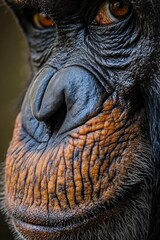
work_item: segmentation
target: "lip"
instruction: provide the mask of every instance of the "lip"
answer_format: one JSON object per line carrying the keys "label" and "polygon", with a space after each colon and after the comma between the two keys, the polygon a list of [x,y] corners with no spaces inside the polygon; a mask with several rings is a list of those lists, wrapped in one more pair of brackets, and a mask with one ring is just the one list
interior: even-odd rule
{"label": "lip", "polygon": [[42,228],[48,230],[52,230],[52,232],[59,231],[69,230],[75,228],[86,225],[91,222],[95,221],[95,219],[99,218],[105,214],[105,215],[109,212],[114,208],[116,207],[115,205],[110,203],[110,204],[103,205],[105,204],[97,204],[93,206],[88,207],[87,211],[82,209],[77,214],[77,211],[71,210],[68,212],[55,213],[49,217],[44,218],[44,215],[33,216],[26,213],[25,209],[17,211],[13,214],[12,215],[13,220],[19,223],[23,223],[27,226],[36,226],[40,229]]}
{"label": "lip", "polygon": [[67,235],[71,233],[76,231],[76,229],[80,229],[97,228],[103,220],[108,221],[114,214],[125,206],[130,202],[130,199],[134,200],[139,192],[140,191],[139,184],[136,184],[131,191],[127,192],[124,196],[117,199],[117,204],[114,203],[96,204],[93,208],[93,204],[89,209],[85,210],[78,214],[74,211],[73,212],[58,214],[53,214],[53,216],[50,216],[50,223],[48,218],[44,219],[42,216],[34,217],[23,211],[23,213],[16,214],[12,214],[12,222],[16,229],[21,235],[27,239],[48,240],[59,240],[67,234]]}
{"label": "lip", "polygon": [[26,221],[17,219],[13,217],[12,220],[14,225],[16,229],[21,235],[27,239],[49,240],[52,240],[57,239],[55,240],[62,239],[60,238],[66,235],[64,234],[68,234],[74,231],[76,231],[76,229],[85,229],[94,225],[97,220],[98,218],[98,220],[107,213],[107,210],[103,208],[96,216],[95,213],[94,213],[82,216],[81,218],[76,216],[72,218],[68,219],[68,223],[66,217],[64,221],[60,220],[55,221],[49,226],[44,225],[40,225],[39,226],[38,221],[34,224],[33,221],[28,222]]}
{"label": "lip", "polygon": [[91,206],[89,211],[84,211],[82,215],[74,213],[70,214],[65,214],[65,216],[63,217],[59,215],[54,214],[54,216],[49,218],[53,220],[49,224],[46,218],[46,220],[43,219],[39,220],[40,217],[39,217],[35,219],[31,216],[30,215],[30,219],[28,215],[25,219],[25,214],[23,211],[23,215],[19,214],[19,217],[16,217],[17,213],[12,215],[12,220],[13,224],[16,229],[23,237],[27,239],[48,240],[59,240],[67,234],[67,235],[71,233],[76,231],[76,229],[87,229],[91,227],[96,226],[100,222],[102,217],[107,217],[108,215],[112,210],[112,209],[116,207],[112,204],[102,205],[103,204],[99,205],[94,206],[96,207]]}
{"label": "lip", "polygon": [[47,240],[55,239],[59,238],[62,234],[62,232],[58,231],[54,227],[50,227],[35,225],[29,223],[23,222],[19,220],[15,219],[13,219],[13,224],[18,232],[25,238],[28,239],[28,238],[30,239]]}

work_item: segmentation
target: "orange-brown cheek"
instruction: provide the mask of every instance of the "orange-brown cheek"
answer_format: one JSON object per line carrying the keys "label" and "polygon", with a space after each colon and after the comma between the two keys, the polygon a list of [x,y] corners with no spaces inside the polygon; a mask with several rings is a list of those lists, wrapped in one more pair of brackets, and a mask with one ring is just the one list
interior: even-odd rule
{"label": "orange-brown cheek", "polygon": [[37,209],[41,208],[43,212],[58,212],[62,210],[73,209],[80,205],[93,204],[97,202],[106,202],[114,198],[124,183],[128,175],[129,169],[133,167],[135,163],[135,159],[134,155],[136,152],[140,142],[140,128],[138,119],[129,120],[127,113],[119,108],[114,101],[111,100],[106,102],[102,111],[98,116],[91,119],[85,124],[69,133],[59,145],[55,146],[49,142],[39,144],[24,132],[21,122],[21,114],[17,118],[12,142],[9,148],[6,163],[6,193],[7,205],[10,210],[15,209],[21,206],[30,209]]}

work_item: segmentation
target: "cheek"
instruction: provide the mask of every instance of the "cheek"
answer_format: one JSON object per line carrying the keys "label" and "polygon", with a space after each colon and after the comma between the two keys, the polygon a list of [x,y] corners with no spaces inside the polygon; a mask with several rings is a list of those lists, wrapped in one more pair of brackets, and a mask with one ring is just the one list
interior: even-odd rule
{"label": "cheek", "polygon": [[44,212],[57,212],[68,209],[74,209],[80,205],[92,205],[98,202],[108,202],[115,198],[119,192],[134,174],[133,170],[137,163],[136,154],[141,149],[142,139],[141,129],[139,125],[140,117],[135,116],[135,119],[128,120],[127,111],[121,111],[113,101],[108,101],[104,106],[103,110],[98,116],[91,119],[87,123],[68,133],[64,139],[56,146],[50,141],[46,144],[39,144],[26,133],[21,124],[21,115],[18,116],[16,123],[12,142],[8,151],[6,163],[6,199],[8,208],[12,211],[23,206],[31,210],[41,207]]}

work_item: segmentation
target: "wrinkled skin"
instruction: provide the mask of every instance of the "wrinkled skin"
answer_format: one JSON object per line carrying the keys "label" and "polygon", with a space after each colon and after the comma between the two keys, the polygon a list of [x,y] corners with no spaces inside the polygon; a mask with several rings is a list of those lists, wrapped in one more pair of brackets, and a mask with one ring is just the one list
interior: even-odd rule
{"label": "wrinkled skin", "polygon": [[[29,0],[9,0],[7,4],[12,8],[24,31],[28,41],[32,74],[31,81],[23,101],[21,109],[16,121],[12,141],[9,148],[6,161],[5,194],[5,203],[13,227],[21,239],[36,240],[89,240],[158,240],[160,235],[160,194],[159,183],[160,139],[159,135],[160,95],[159,71],[160,67],[160,7],[159,0],[127,0],[131,7],[131,13],[123,19],[107,26],[95,24],[94,20],[103,1],[75,0],[38,0],[34,2]],[[37,6],[56,22],[56,26],[40,29],[34,27],[31,20]]]}

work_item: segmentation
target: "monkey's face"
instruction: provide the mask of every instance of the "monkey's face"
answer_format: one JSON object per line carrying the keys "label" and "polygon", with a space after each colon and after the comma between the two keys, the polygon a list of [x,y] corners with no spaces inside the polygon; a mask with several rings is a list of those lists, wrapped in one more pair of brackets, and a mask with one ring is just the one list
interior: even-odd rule
{"label": "monkey's face", "polygon": [[149,189],[152,185],[153,168],[152,164],[149,126],[144,99],[145,88],[150,84],[158,64],[159,48],[158,34],[160,25],[155,20],[160,9],[150,1],[135,1],[109,0],[92,2],[88,0],[78,1],[69,0],[45,1],[37,0],[37,2],[12,0],[8,2],[14,10],[27,37],[30,53],[30,60],[33,76],[23,102],[21,110],[17,118],[12,141],[8,151],[6,163],[6,206],[11,217],[12,224],[21,237],[33,240],[68,239],[80,240],[109,239],[119,240],[146,239],[149,229],[149,222],[152,194],[149,195]]}

